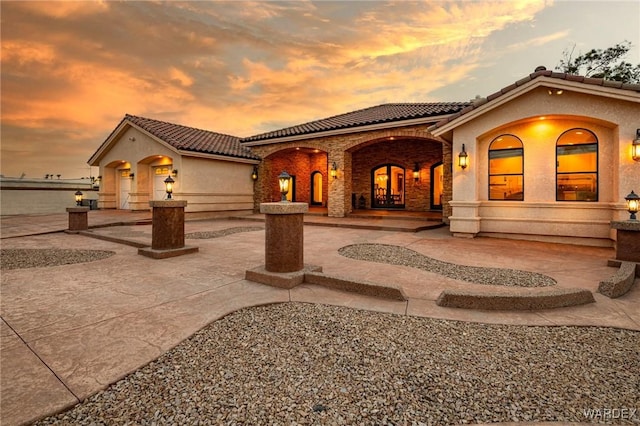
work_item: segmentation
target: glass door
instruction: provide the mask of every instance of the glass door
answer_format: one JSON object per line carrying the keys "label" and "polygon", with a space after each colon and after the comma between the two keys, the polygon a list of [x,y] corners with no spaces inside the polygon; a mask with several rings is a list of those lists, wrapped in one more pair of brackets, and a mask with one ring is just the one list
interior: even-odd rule
{"label": "glass door", "polygon": [[391,208],[396,209],[405,207],[405,195],[404,180],[405,172],[404,168],[395,165],[387,164],[372,170],[372,208]]}

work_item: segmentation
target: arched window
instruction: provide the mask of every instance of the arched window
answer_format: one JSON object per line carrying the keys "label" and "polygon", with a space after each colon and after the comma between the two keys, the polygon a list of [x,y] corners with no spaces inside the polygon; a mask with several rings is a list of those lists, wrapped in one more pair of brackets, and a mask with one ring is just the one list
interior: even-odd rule
{"label": "arched window", "polygon": [[322,205],[323,201],[323,174],[319,171],[314,171],[311,175],[311,205]]}
{"label": "arched window", "polygon": [[556,157],[557,172],[556,176],[557,188],[557,201],[582,201],[593,202],[598,201],[598,142],[594,133],[586,129],[577,128],[566,131],[557,139]]}
{"label": "arched window", "polygon": [[520,201],[524,200],[523,175],[523,166],[524,162],[523,149],[523,145],[520,139],[512,135],[501,135],[492,141],[489,147],[489,200],[515,200]]}

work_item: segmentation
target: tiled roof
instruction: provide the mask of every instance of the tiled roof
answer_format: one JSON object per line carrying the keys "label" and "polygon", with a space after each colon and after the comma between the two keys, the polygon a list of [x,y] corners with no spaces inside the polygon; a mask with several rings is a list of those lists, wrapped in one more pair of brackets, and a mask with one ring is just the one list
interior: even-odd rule
{"label": "tiled roof", "polygon": [[542,66],[537,68],[535,72],[530,74],[526,77],[484,98],[480,98],[459,111],[433,125],[428,129],[434,130],[472,111],[477,108],[502,96],[511,91],[540,77],[546,77],[597,86],[640,92],[640,84],[632,84],[598,78],[593,78],[564,73],[554,72]]}
{"label": "tiled roof", "polygon": [[179,150],[185,151],[218,155],[249,159],[261,159],[257,155],[253,154],[249,148],[241,145],[238,137],[190,127],[170,123],[142,117],[126,114],[123,123],[125,120],[139,127]]}
{"label": "tiled roof", "polygon": [[249,142],[266,140],[299,135],[303,135],[349,128],[353,128],[376,124],[440,116],[455,113],[471,104],[467,102],[445,102],[443,103],[394,103],[379,105],[302,124],[241,139],[241,142]]}

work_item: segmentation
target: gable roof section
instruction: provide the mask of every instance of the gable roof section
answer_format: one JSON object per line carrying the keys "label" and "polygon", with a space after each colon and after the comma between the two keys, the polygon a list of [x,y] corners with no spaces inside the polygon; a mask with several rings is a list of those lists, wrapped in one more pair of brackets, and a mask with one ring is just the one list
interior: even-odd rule
{"label": "gable roof section", "polygon": [[334,132],[345,129],[353,131],[360,127],[364,127],[434,117],[440,117],[457,112],[468,106],[470,102],[444,102],[440,103],[394,103],[384,104],[334,116],[248,137],[240,140],[243,144],[256,145],[263,143],[275,143],[277,139],[287,139]]}
{"label": "gable roof section", "polygon": [[261,159],[248,148],[240,144],[238,137],[190,127],[127,114],[90,159],[88,163],[94,163],[105,149],[114,139],[117,134],[128,124],[141,130],[172,147],[182,154],[207,154],[242,159],[257,160]]}
{"label": "gable roof section", "polygon": [[595,90],[599,88],[618,89],[633,92],[640,93],[640,84],[631,84],[597,78],[592,78],[571,74],[554,72],[543,67],[538,67],[535,72],[524,78],[486,97],[475,100],[469,105],[457,112],[441,120],[428,129],[439,137],[445,131],[439,130],[446,126],[450,129],[449,123],[457,121],[460,117],[465,116],[475,110],[489,103],[496,103],[524,86],[531,85],[535,80],[547,78],[551,83],[555,80],[561,84],[574,84],[583,85],[586,90]]}

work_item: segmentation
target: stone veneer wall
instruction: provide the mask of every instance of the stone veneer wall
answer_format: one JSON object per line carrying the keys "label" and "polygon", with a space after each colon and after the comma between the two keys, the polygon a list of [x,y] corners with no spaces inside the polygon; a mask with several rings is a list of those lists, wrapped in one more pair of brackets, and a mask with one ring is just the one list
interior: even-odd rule
{"label": "stone veneer wall", "polygon": [[[367,146],[353,153],[352,158],[353,191],[358,199],[362,194],[366,201],[366,208],[371,208],[371,173],[373,169],[388,163],[396,164],[405,168],[405,211],[430,211],[431,199],[430,201],[431,166],[442,160],[442,144],[430,141],[413,139],[414,140],[396,140]],[[413,173],[416,161],[420,169],[420,177],[418,182],[414,182]]]}
{"label": "stone veneer wall", "polygon": [[[310,193],[310,173],[315,169],[328,171],[328,166],[335,162],[338,166],[338,179],[333,180],[325,176],[323,187],[326,197],[329,216],[342,217],[351,212],[351,197],[353,192],[370,194],[370,190],[362,191],[362,178],[360,168],[366,165],[368,154],[358,152],[370,146],[375,150],[394,152],[381,144],[388,144],[391,149],[397,145],[408,156],[399,163],[407,167],[407,190],[414,186],[412,174],[414,164],[417,160],[421,165],[421,181],[418,188],[424,187],[424,194],[411,196],[411,205],[415,207],[420,201],[420,197],[429,197],[429,166],[438,161],[436,152],[442,152],[444,167],[443,219],[446,221],[451,212],[447,202],[451,200],[451,144],[432,135],[427,129],[433,122],[417,125],[323,137],[310,137],[304,140],[276,143],[251,147],[254,152],[263,158],[258,168],[259,178],[255,184],[254,199],[254,210],[258,212],[260,203],[280,200],[276,179],[284,167],[288,173],[306,177],[296,180],[296,201],[308,202]],[[401,145],[407,144],[409,140],[413,140],[409,145],[414,143],[423,146],[416,153]],[[304,153],[304,149],[319,149],[319,154]],[[352,182],[353,162],[359,177]],[[370,180],[370,169],[364,172],[364,180]],[[322,161],[326,161],[327,166],[322,168]],[[296,148],[302,149],[297,153]]]}

